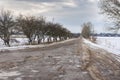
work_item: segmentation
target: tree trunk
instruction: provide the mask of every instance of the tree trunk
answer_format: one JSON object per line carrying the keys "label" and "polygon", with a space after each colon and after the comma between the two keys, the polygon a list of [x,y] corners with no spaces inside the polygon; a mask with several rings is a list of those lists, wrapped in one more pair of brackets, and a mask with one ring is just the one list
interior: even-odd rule
{"label": "tree trunk", "polygon": [[32,39],[29,39],[29,45],[33,44],[32,43]]}
{"label": "tree trunk", "polygon": [[41,44],[42,39],[38,39],[38,44]]}
{"label": "tree trunk", "polygon": [[55,37],[55,41],[57,42],[57,37]]}
{"label": "tree trunk", "polygon": [[43,44],[45,41],[45,37],[43,37]]}
{"label": "tree trunk", "polygon": [[4,40],[4,44],[9,47],[10,47],[9,41],[11,41],[9,39],[5,38],[6,39],[2,39]]}
{"label": "tree trunk", "polygon": [[8,42],[6,42],[8,47],[10,47],[9,40],[6,41]]}

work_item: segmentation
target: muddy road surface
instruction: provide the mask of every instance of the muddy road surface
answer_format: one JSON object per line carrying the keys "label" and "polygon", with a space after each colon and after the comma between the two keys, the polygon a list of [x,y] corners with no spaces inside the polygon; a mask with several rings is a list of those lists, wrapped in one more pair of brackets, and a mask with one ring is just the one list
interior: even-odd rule
{"label": "muddy road surface", "polygon": [[32,49],[23,50],[15,51],[5,52],[0,54],[0,80],[93,80],[90,75],[89,75],[87,71],[82,71],[80,68],[82,63],[81,62],[81,57],[77,55],[76,56],[77,52],[78,40],[73,40],[65,43],[57,44],[52,46],[46,47],[39,49],[40,48]]}
{"label": "muddy road surface", "polygon": [[[94,53],[93,51],[95,50],[89,47],[87,46],[90,46],[83,43],[83,45],[85,48],[86,49],[80,48],[79,43],[80,43],[79,39],[73,39],[75,40],[66,41],[68,42],[53,45],[45,47],[39,48],[21,50],[13,51],[1,52],[0,55],[0,80],[113,80],[105,77],[101,75],[107,75],[107,77],[111,75],[113,75],[113,79],[115,80],[120,80],[119,74],[119,62],[118,62],[113,59],[117,65],[113,67],[110,67],[110,69],[114,70],[114,68],[117,69],[118,72],[116,74],[119,76],[114,76],[114,74],[106,74],[105,74],[98,71],[97,72],[98,68],[101,69],[101,67],[97,65],[102,65],[104,64],[105,66],[102,67],[104,67],[104,71],[108,71],[108,73],[109,73],[108,68],[110,66],[107,66],[106,67],[105,63],[109,62],[107,65],[110,65],[110,62],[111,58],[115,58],[113,57],[98,57],[104,55],[97,55],[96,48]],[[101,49],[97,49],[97,51],[101,52]],[[109,58],[109,59],[105,60],[102,58]],[[96,74],[100,74],[98,76],[94,75]],[[93,52],[94,55],[90,56]],[[99,78],[99,77],[103,77],[104,78]],[[95,67],[96,70],[94,70]],[[84,50],[81,50],[82,49]],[[104,50],[103,51],[104,53]]]}

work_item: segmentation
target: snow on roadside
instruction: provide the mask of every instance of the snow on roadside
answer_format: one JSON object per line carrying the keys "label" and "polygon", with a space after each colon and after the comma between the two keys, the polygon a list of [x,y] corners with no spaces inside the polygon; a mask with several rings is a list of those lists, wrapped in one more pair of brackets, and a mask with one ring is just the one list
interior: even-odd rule
{"label": "snow on roadside", "polygon": [[0,47],[0,52],[9,51],[18,50],[22,49],[35,48],[48,47],[54,45],[63,43],[75,40],[76,39],[70,39],[63,41],[59,42],[55,42],[50,44],[46,44],[34,45],[23,45],[19,46],[7,47]]}
{"label": "snow on roadside", "polygon": [[[118,55],[120,55],[120,50],[115,49],[107,47],[107,44],[106,46],[104,45],[99,45],[102,44],[106,44],[102,42],[98,43],[97,41],[97,44],[91,42],[85,39],[84,38],[84,43],[88,44],[90,47],[95,48],[100,48],[106,50],[111,53]],[[98,37],[98,39],[99,39],[99,38]],[[109,38],[108,37],[108,39],[109,39]],[[111,42],[111,44],[112,44],[112,43]]]}
{"label": "snow on roadside", "polygon": [[[116,54],[112,56],[116,59],[116,60],[120,62],[120,50],[114,49],[107,47],[109,45],[102,45],[102,44],[106,44],[101,42],[101,44],[100,46],[100,43],[98,44],[93,43],[85,39],[84,38],[84,43],[85,43],[90,46],[90,47],[95,49],[96,47],[96,49],[99,48],[103,49],[113,54]],[[117,41],[119,45],[119,40],[117,40]],[[108,38],[107,37],[107,39],[108,39]],[[104,40],[103,39],[103,41],[104,41]]]}

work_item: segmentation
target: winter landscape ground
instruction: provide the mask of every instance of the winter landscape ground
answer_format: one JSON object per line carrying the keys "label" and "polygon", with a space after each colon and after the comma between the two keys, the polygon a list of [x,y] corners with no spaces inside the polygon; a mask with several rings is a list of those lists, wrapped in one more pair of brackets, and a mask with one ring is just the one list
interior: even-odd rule
{"label": "winter landscape ground", "polygon": [[[120,53],[120,44],[119,46],[120,41],[119,43],[120,37],[97,37],[97,41],[96,42],[97,46],[98,46],[111,52],[114,54],[115,54],[119,55]],[[22,37],[16,37],[18,38],[14,37],[12,41],[10,41],[11,45],[11,47],[6,47],[6,44],[5,46],[3,40],[0,39],[0,50],[8,49],[11,50],[9,49],[13,50],[18,49],[23,49],[27,47],[29,48],[30,47],[35,47],[39,46],[37,47],[44,46],[46,45],[44,44],[34,46],[36,45],[34,45],[30,46],[32,45],[27,45],[28,43],[28,39],[24,37],[20,38]]]}
{"label": "winter landscape ground", "polygon": [[[119,43],[118,40],[120,38],[109,38],[101,37],[97,39],[97,43],[99,44],[95,44],[85,39],[81,39],[77,38],[68,40],[66,41],[54,43],[47,45],[28,46],[18,49],[18,47],[12,47],[12,49],[7,47],[3,47],[4,51],[1,51],[0,58],[0,80],[120,80],[120,57],[118,53],[119,52],[113,54],[113,52],[118,51],[119,48],[117,47],[112,48],[112,46],[117,44]],[[109,42],[115,42],[114,44],[111,43],[111,45]]]}

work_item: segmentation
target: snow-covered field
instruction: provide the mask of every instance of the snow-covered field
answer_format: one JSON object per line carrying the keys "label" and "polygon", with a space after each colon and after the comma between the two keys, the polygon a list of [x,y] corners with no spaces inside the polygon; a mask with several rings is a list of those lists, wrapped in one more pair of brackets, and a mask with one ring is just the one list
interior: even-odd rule
{"label": "snow-covered field", "polygon": [[114,53],[115,54],[119,54],[120,56],[120,37],[98,37],[97,40],[97,44],[98,44],[103,48],[108,50]]}
{"label": "snow-covered field", "polygon": [[[28,39],[26,38],[14,38],[13,41],[10,42],[10,46],[12,47],[9,47],[5,46],[3,40],[0,39],[0,52],[2,52],[10,50],[10,51],[13,50],[17,50],[31,48],[37,48],[51,46],[57,44],[65,43],[66,42],[75,40],[75,38],[66,40],[65,41],[50,43],[52,44],[47,44],[33,45],[27,45],[28,43]],[[47,41],[46,39],[45,41]]]}
{"label": "snow-covered field", "polygon": [[[28,39],[26,38],[15,38],[11,40],[10,43],[11,47],[15,46],[19,46],[24,45],[28,43]],[[0,39],[0,48],[6,47],[3,41],[3,40]]]}
{"label": "snow-covered field", "polygon": [[98,37],[97,42],[99,45],[105,46],[109,48],[119,50],[120,52],[120,37]]}
{"label": "snow-covered field", "polygon": [[[86,43],[93,45],[97,47],[99,47],[109,51],[110,52],[114,53],[115,54],[119,54],[120,56],[120,37],[97,37],[97,44],[93,44],[88,41],[88,43],[86,40]],[[23,37],[24,38],[14,38],[13,41],[10,42],[11,46],[12,47],[6,47],[3,42],[4,41],[0,39],[0,51],[3,50],[3,51],[7,49],[14,50],[18,49],[22,49],[32,47],[30,48],[34,47],[32,48],[36,47],[45,46],[43,45],[25,45],[28,43],[28,39]]]}
{"label": "snow-covered field", "polygon": [[89,41],[85,39],[84,38],[84,42],[93,48],[100,48],[108,51],[109,52],[120,56],[120,40],[119,42],[120,38],[120,37],[97,37],[97,39],[96,44]]}

